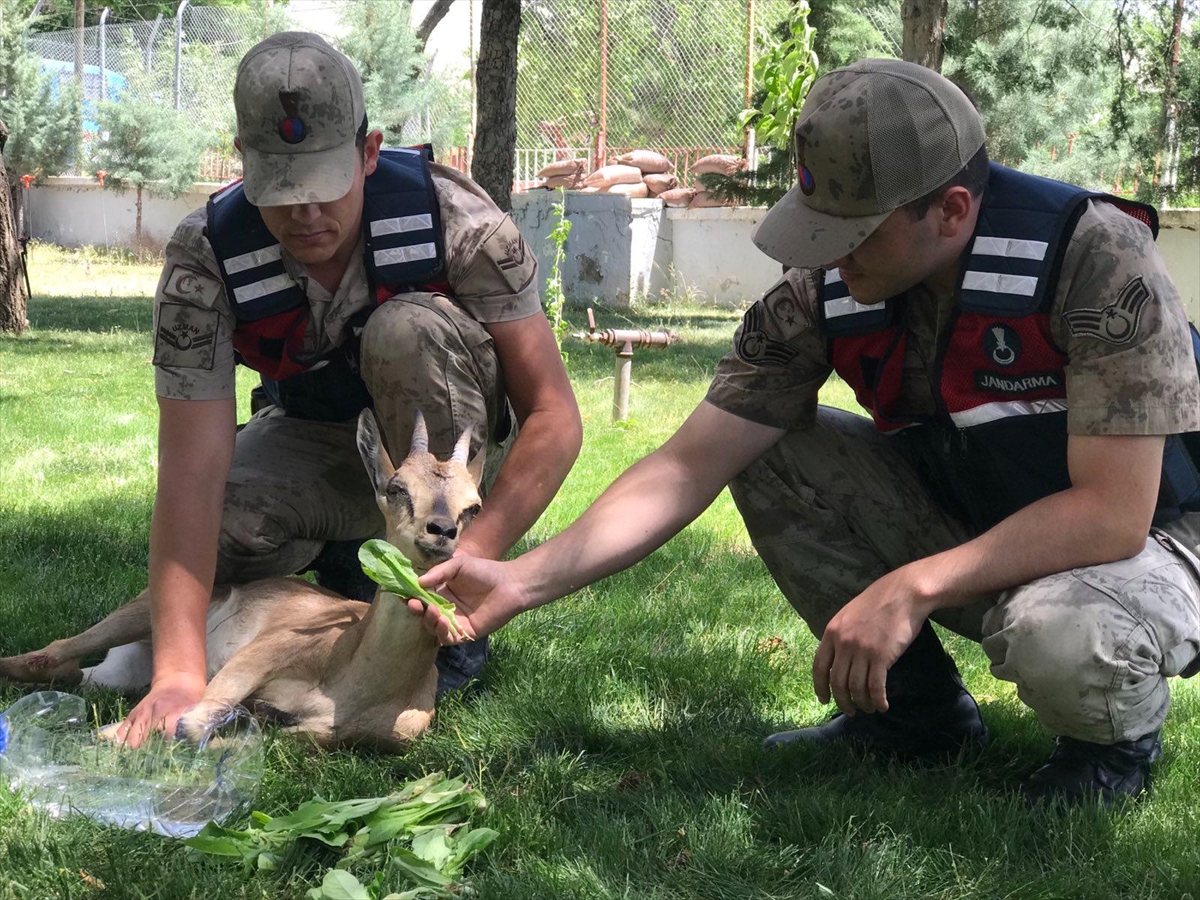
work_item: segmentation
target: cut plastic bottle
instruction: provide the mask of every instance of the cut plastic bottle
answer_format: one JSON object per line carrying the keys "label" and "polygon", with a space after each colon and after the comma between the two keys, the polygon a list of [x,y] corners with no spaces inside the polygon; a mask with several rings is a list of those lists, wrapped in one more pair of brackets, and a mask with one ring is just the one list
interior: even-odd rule
{"label": "cut plastic bottle", "polygon": [[210,820],[223,824],[247,809],[255,794],[263,769],[262,734],[257,722],[242,707],[231,707],[206,730],[199,741],[169,739],[155,732],[137,749],[101,736],[89,723],[85,701],[77,695],[44,690],[24,697],[0,715],[0,776],[9,787],[29,803],[55,817],[78,814],[103,823],[176,837],[194,837]]}

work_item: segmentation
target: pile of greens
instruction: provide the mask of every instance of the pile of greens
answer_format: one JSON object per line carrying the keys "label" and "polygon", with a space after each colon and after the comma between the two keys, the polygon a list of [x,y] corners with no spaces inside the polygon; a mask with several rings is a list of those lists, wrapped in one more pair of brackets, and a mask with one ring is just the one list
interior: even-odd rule
{"label": "pile of greens", "polygon": [[454,605],[439,595],[420,586],[412,564],[404,554],[388,542],[380,539],[370,539],[359,548],[359,560],[365,574],[387,591],[403,598],[415,598],[436,608],[448,620],[451,635],[459,639],[470,639],[463,631],[457,622]]}
{"label": "pile of greens", "polygon": [[[305,803],[288,815],[273,817],[254,811],[248,828],[240,830],[209,823],[200,834],[183,842],[194,850],[268,871],[277,870],[291,854],[305,845],[330,847],[341,855],[335,867],[325,872],[321,884],[307,892],[309,900],[429,900],[454,896],[465,864],[499,835],[489,828],[472,828],[467,821],[472,813],[486,809],[485,797],[463,781],[434,773],[405,784],[400,791],[384,797],[329,802],[318,798]],[[372,880],[365,885],[348,869],[370,862],[380,867]],[[384,880],[401,880],[410,889],[379,898]]]}

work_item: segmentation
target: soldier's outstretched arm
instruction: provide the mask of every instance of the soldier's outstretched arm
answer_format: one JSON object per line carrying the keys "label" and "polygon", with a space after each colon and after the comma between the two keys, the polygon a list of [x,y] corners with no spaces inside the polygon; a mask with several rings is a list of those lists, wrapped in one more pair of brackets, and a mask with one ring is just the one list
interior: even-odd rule
{"label": "soldier's outstretched arm", "polygon": [[[637,562],[663,544],[705,510],[729,481],[782,437],[784,430],[742,419],[703,401],[666,443],[623,473],[576,522],[552,539],[509,563],[459,556],[431,570],[420,582],[447,591],[460,611],[460,622],[468,634],[478,637],[496,630],[522,611],[550,602]],[[452,643],[446,620],[413,600],[409,607],[443,643]]]}
{"label": "soldier's outstretched arm", "polygon": [[149,694],[133,709],[117,731],[117,737],[137,746],[150,730],[161,729],[172,735],[180,713],[200,700],[206,685],[206,615],[214,581],[219,530],[226,484],[232,461],[236,424],[235,399],[178,400],[159,397],[158,483],[151,528],[149,569],[153,654],[153,678]]}
{"label": "soldier's outstretched arm", "polygon": [[494,559],[503,556],[535,522],[554,497],[578,455],[582,439],[582,426],[577,404],[552,331],[544,314],[540,313],[516,320],[484,325],[492,337],[504,376],[505,388],[520,429],[480,513],[465,532],[461,545],[464,553]]}

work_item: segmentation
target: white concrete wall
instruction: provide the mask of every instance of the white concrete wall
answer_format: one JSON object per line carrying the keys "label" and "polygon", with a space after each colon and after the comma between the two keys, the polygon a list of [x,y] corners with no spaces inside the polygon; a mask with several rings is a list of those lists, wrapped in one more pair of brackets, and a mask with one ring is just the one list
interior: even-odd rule
{"label": "white concrete wall", "polygon": [[[564,287],[570,299],[624,307],[637,298],[659,299],[665,294],[711,304],[744,305],[754,300],[779,278],[781,266],[754,247],[749,234],[766,211],[760,208],[664,209],[658,200],[633,200],[618,195],[566,193],[567,215],[573,224],[563,268]],[[36,238],[66,246],[132,246],[135,220],[135,192],[101,191],[94,179],[61,177],[31,189],[31,234]],[[1200,324],[1200,210],[1165,210],[1160,214],[1161,232],[1157,243],[1192,320]],[[564,196],[558,192],[536,191],[513,196],[513,216],[539,260],[544,278],[549,273],[553,250],[547,238],[554,223],[552,205]],[[144,195],[142,232],[152,245],[165,245],[177,224],[189,211],[203,205],[217,184],[196,184],[192,191],[174,200]]]}
{"label": "white concrete wall", "polygon": [[[132,247],[134,243],[136,219],[136,192],[132,190],[123,192],[100,188],[95,179],[83,177],[57,177],[48,179],[45,184],[32,187],[30,199],[30,233],[34,238],[68,247],[97,246]],[[142,230],[144,243],[151,247],[161,247],[166,244],[180,220],[192,210],[205,204],[209,195],[222,185],[198,183],[188,192],[175,199],[153,196],[147,191],[143,192]]]}

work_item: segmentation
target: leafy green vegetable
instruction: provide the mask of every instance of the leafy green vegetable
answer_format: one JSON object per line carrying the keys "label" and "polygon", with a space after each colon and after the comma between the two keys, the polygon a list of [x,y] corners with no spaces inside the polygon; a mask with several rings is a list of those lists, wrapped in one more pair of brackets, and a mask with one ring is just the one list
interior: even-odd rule
{"label": "leafy green vegetable", "polygon": [[460,639],[470,639],[457,622],[454,605],[439,595],[420,586],[413,565],[402,552],[386,541],[379,539],[370,539],[359,548],[359,560],[365,574],[387,591],[403,598],[415,598],[436,608],[448,620],[451,635]]}
{"label": "leafy green vegetable", "polygon": [[[241,830],[209,823],[200,834],[183,842],[194,850],[222,859],[241,861],[247,867],[274,872],[288,855],[299,848],[327,847],[341,854],[336,866],[324,874],[321,884],[308,892],[309,900],[378,900],[385,874],[411,886],[411,890],[387,895],[383,900],[430,900],[453,897],[465,864],[499,835],[488,828],[471,828],[467,821],[473,813],[487,808],[485,798],[461,779],[448,779],[440,772],[407,783],[397,792],[384,797],[329,801],[317,797],[285,815],[273,817],[258,811],[251,812],[249,825]],[[380,860],[383,868],[364,886],[349,869]]]}

